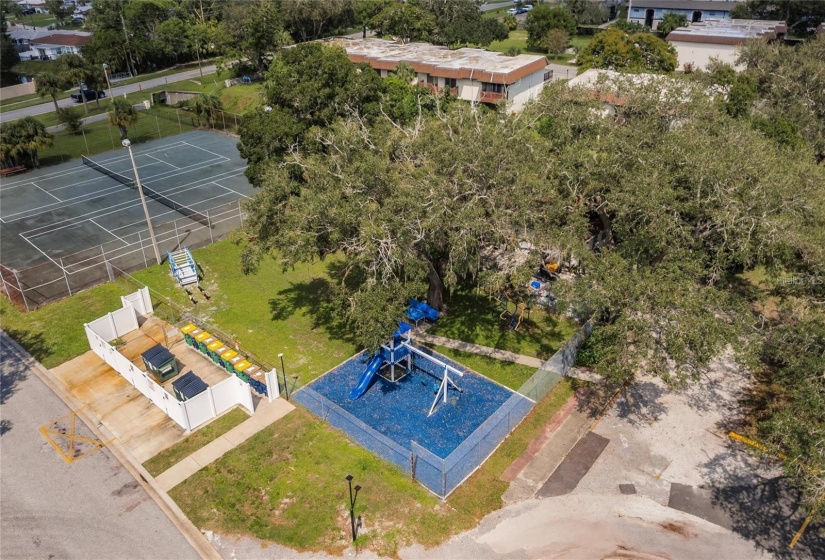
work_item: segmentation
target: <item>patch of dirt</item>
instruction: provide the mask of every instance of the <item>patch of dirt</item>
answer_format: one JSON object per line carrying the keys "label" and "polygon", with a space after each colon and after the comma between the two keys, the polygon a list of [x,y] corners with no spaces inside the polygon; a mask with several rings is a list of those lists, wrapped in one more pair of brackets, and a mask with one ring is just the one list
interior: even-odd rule
{"label": "patch of dirt", "polygon": [[658,525],[667,531],[678,534],[684,537],[689,538],[695,537],[697,534],[691,530],[689,526],[681,522],[668,521],[660,523]]}

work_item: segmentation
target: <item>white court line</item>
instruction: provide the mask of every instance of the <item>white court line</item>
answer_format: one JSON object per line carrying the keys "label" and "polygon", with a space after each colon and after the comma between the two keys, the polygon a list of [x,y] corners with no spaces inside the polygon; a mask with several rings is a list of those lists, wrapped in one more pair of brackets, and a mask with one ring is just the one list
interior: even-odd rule
{"label": "white court line", "polygon": [[[74,168],[62,171],[39,175],[35,180],[40,180],[66,177],[90,168],[81,162],[77,164]],[[158,152],[170,148],[176,148],[185,147],[183,142],[178,142],[159,148],[154,148],[145,152],[134,152],[145,155]],[[11,183],[4,182],[0,192],[27,185],[32,181],[24,180]],[[124,156],[101,161],[96,163],[107,163],[117,161],[124,161],[129,158]],[[58,188],[65,188],[93,181],[95,180],[87,180]]]}
{"label": "white court line", "polygon": [[91,218],[87,220],[90,222],[101,229],[102,229],[110,235],[114,237],[126,245],[130,245],[124,240],[116,235],[108,229],[96,222],[94,219]]}
{"label": "white court line", "polygon": [[253,199],[252,198],[239,192],[229,188],[215,181],[212,181],[212,184],[234,193],[240,196],[249,200]]}
{"label": "white court line", "polygon": [[[131,200],[109,207],[110,212],[104,212],[105,209],[97,210],[78,215],[72,218],[49,224],[25,231],[26,234],[48,228],[45,232],[29,236],[33,237],[46,234],[72,226],[83,221],[90,216],[96,219],[126,209],[140,205],[140,200]],[[176,194],[195,188],[200,188],[203,184],[198,181],[194,181],[180,186],[163,194],[167,196]],[[243,170],[233,170],[219,175],[226,175],[230,173],[235,173],[235,176],[242,174]],[[115,210],[110,210],[118,207],[122,207]],[[185,189],[183,187],[190,187]],[[66,224],[61,226],[60,224]]]}
{"label": "white court line", "polygon": [[142,154],[147,157],[151,158],[161,163],[165,164],[174,168],[175,169],[180,169],[180,168],[166,161],[160,159],[148,154]]}
{"label": "white court line", "polygon": [[226,160],[227,160],[231,159],[227,157],[216,153],[201,147],[192,145],[187,142],[183,142],[193,148],[204,151],[206,152],[222,158]]}
{"label": "white court line", "polygon": [[[26,232],[18,234],[26,241],[53,263],[58,266],[61,266],[50,257],[25,235]],[[85,221],[90,221],[94,224],[122,242],[124,243],[124,246],[130,246],[132,245],[113,233],[112,231],[100,225],[92,219],[84,220]],[[201,202],[207,202],[211,200],[215,200],[229,195],[225,193],[204,200]],[[31,236],[32,237],[37,237],[51,233],[54,233],[55,230],[41,233]],[[78,222],[64,227],[68,227],[77,226],[83,222]],[[171,210],[161,215],[173,213],[178,213]],[[192,186],[189,190],[199,187],[196,186]],[[138,202],[132,206],[138,206]],[[141,221],[133,223],[140,223],[144,221]],[[154,218],[160,217],[158,215]],[[141,232],[147,230],[140,230]],[[120,227],[115,229],[121,229]]]}
{"label": "white court line", "polygon": [[[142,184],[150,184],[159,180],[186,174],[200,169],[208,167],[217,162],[211,161],[205,165],[195,164],[192,166],[181,168],[177,172],[169,171],[149,176],[146,180],[142,180]],[[94,198],[99,195],[107,193],[111,191],[124,189],[125,185],[118,184],[114,186],[98,190],[91,193],[85,193],[76,197],[69,198],[62,201],[64,203],[69,202],[69,204],[64,204],[59,208],[67,208],[85,201],[90,198]],[[24,211],[11,214],[5,218],[14,217],[13,221],[24,219],[35,216],[49,208],[54,207],[57,203],[52,203],[43,205]],[[15,217],[25,213],[27,215],[20,217]],[[202,165],[199,167],[192,167],[196,165]]]}
{"label": "white court line", "polygon": [[39,252],[54,264],[62,269],[63,267],[55,261],[47,254],[31,241],[27,237],[21,233],[20,236],[23,239],[35,248]]}
{"label": "white court line", "polygon": [[53,198],[54,198],[60,202],[64,202],[61,199],[55,196],[48,191],[47,191],[32,181],[30,184],[34,185],[34,186],[40,190]]}

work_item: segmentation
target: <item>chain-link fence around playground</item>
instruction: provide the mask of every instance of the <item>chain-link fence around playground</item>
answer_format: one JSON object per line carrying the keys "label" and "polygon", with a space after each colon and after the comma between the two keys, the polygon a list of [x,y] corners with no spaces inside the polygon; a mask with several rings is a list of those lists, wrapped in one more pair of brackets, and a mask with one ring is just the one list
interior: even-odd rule
{"label": "chain-link fence around playground", "polygon": [[492,414],[448,455],[444,459],[413,440],[408,448],[390,438],[339,406],[310,386],[303,387],[294,395],[294,400],[333,426],[342,430],[361,445],[396,465],[439,497],[445,499],[481,466],[509,435],[527,416],[539,401],[545,397],[575,363],[577,350],[592,329],[592,322],[588,322]]}
{"label": "chain-link fence around playground", "polygon": [[[113,241],[70,255],[50,259],[46,262],[21,270],[16,270],[0,265],[0,288],[20,309],[28,311],[91,287],[114,279],[119,271],[132,272],[155,264],[154,250],[146,230],[142,230]],[[192,249],[200,248],[224,238],[241,226],[244,216],[243,204],[239,199],[204,211],[209,225],[203,225],[184,217],[159,224],[154,224],[154,232],[161,257],[184,246]]]}

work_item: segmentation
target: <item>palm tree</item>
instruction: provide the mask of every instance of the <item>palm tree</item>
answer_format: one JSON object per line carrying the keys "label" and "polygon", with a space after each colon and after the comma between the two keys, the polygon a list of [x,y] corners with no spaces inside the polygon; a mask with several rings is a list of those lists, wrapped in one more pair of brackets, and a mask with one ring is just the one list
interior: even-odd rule
{"label": "palm tree", "polygon": [[53,135],[47,132],[45,125],[34,117],[26,117],[14,122],[19,131],[20,143],[21,151],[28,153],[35,168],[39,168],[39,162],[38,151],[53,144]]}
{"label": "palm tree", "polygon": [[0,124],[0,161],[3,167],[15,167],[18,163],[18,157],[22,152],[20,133],[20,129],[16,121]]}
{"label": "palm tree", "polygon": [[109,112],[109,120],[110,124],[118,127],[120,131],[122,139],[126,139],[128,135],[128,126],[134,123],[138,120],[138,113],[130,103],[125,99],[117,98],[113,100],[112,107]]}
{"label": "palm tree", "polygon": [[196,97],[194,101],[194,109],[199,118],[205,119],[210,128],[214,127],[214,122],[217,115],[222,109],[222,104],[220,98],[216,95],[203,93]]}
{"label": "palm tree", "polygon": [[[103,90],[106,86],[106,80],[102,68],[97,66],[89,66],[85,81],[87,88],[95,91],[95,92]],[[100,106],[99,101],[100,97],[95,95],[96,107]]]}
{"label": "palm tree", "polygon": [[687,26],[687,16],[673,12],[667,12],[664,16],[657,29],[663,36],[666,36],[673,31],[681,27]]}
{"label": "palm tree", "polygon": [[62,55],[57,59],[60,64],[60,76],[66,81],[78,85],[81,98],[86,114],[89,112],[85,96],[83,92],[83,82],[89,78],[90,70],[88,63],[79,55],[70,53]]}
{"label": "palm tree", "polygon": [[40,97],[50,96],[54,103],[56,112],[60,110],[57,101],[56,96],[63,91],[63,80],[54,72],[44,72],[44,73],[37,75],[35,79],[35,91]]}

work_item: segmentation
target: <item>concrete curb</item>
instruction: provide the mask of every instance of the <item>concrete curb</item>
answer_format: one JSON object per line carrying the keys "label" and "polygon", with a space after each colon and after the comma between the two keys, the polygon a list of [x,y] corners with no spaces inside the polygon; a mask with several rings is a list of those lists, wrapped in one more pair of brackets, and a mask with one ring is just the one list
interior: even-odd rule
{"label": "concrete curb", "polygon": [[63,389],[59,383],[52,379],[50,371],[37,361],[4,331],[0,331],[0,335],[17,357],[29,367],[43,382],[52,391],[73,411],[77,411],[77,415],[101,441],[110,441],[107,447],[118,460],[157,504],[201,557],[207,560],[222,560],[222,557],[195,525],[189,520],[176,504],[160,487],[155,480],[102,423],[96,416],[83,407],[84,405]]}

